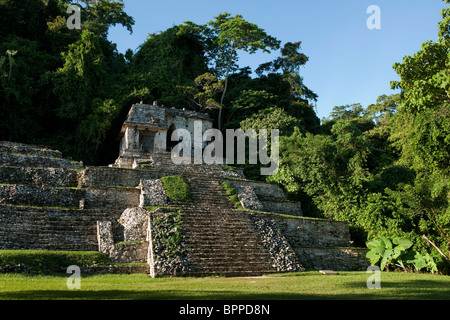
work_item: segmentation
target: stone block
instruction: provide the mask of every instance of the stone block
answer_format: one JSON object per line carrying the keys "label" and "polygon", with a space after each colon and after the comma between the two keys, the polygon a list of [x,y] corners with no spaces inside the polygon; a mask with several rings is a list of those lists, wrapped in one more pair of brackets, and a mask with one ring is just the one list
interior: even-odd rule
{"label": "stone block", "polygon": [[98,251],[102,253],[109,254],[110,250],[114,246],[114,242],[112,229],[112,225],[111,221],[97,221],[97,226],[98,248],[99,246]]}
{"label": "stone block", "polygon": [[147,236],[148,220],[148,215],[147,211],[141,208],[130,208],[125,210],[121,216],[118,221],[123,227],[124,231],[124,241],[140,241],[145,240]]}
{"label": "stone block", "polygon": [[237,184],[233,184],[236,190],[237,195],[241,204],[243,208],[251,210],[262,211],[264,209],[263,205],[259,200],[254,190],[251,186],[241,186]]}
{"label": "stone block", "polygon": [[150,206],[150,207],[157,206],[167,206],[167,197],[162,182],[158,179],[154,179],[152,180],[141,180],[140,184],[139,186],[141,190],[140,199],[140,205],[139,203],[140,208]]}

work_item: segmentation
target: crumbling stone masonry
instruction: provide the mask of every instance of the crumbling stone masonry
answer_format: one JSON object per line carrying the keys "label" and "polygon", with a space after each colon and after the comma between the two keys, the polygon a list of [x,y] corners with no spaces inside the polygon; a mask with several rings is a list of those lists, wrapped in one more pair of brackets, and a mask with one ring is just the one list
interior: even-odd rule
{"label": "crumbling stone masonry", "polygon": [[[352,247],[347,223],[303,217],[300,203],[289,201],[279,186],[247,180],[238,169],[230,170],[219,165],[173,165],[167,145],[159,144],[156,132],[154,137],[145,136],[141,145],[131,143],[132,134],[128,130],[136,129],[139,135],[150,135],[144,130],[169,131],[173,121],[186,126],[194,119],[209,121],[206,115],[137,104],[132,110],[125,126],[124,144],[130,147],[122,149],[118,161],[109,167],[86,167],[81,163],[63,158],[62,153],[43,147],[0,141],[0,250],[23,250],[100,251],[117,263],[138,263],[133,265],[98,266],[91,268],[90,272],[145,272],[154,277],[166,276],[207,275],[245,276],[276,272],[300,271],[307,269],[364,270],[369,265],[364,250]],[[168,202],[160,177],[179,174],[189,183],[192,198],[190,203]],[[233,182],[245,210],[236,210],[230,202],[222,185],[223,180]],[[152,152],[148,147],[152,140],[154,148]]]}

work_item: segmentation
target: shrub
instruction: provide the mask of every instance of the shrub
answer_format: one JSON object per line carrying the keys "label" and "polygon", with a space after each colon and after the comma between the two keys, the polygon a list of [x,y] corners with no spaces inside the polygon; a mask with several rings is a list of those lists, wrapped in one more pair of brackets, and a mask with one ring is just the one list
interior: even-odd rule
{"label": "shrub", "polygon": [[161,178],[168,200],[174,202],[192,202],[191,196],[188,184],[184,178],[180,176],[167,176],[162,178]]}
{"label": "shrub", "polygon": [[366,256],[370,261],[372,265],[380,262],[380,269],[387,269],[391,266],[397,266],[404,270],[413,269],[419,271],[425,268],[433,273],[437,271],[437,267],[432,257],[428,253],[424,256],[417,252],[411,249],[412,242],[406,239],[394,238],[392,241],[385,237],[381,237],[377,240],[367,242],[367,246],[370,250]]}
{"label": "shrub", "polygon": [[81,251],[59,251],[9,250],[0,251],[0,267],[2,268],[9,269],[6,267],[18,266],[22,266],[21,271],[44,272],[49,272],[60,271],[72,265],[76,265],[80,267],[84,267],[91,266],[95,264],[109,264],[111,263],[104,254],[99,252]]}

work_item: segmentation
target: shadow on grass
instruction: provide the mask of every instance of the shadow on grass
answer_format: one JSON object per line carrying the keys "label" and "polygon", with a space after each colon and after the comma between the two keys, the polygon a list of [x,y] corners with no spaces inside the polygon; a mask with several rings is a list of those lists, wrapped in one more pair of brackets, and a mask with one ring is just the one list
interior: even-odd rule
{"label": "shadow on grass", "polygon": [[436,284],[420,280],[405,287],[397,283],[384,283],[381,290],[373,290],[365,289],[367,293],[354,293],[327,295],[316,294],[284,293],[257,293],[253,294],[241,293],[234,291],[200,291],[178,290],[133,291],[127,290],[104,290],[94,291],[72,290],[40,290],[13,292],[6,292],[0,293],[0,300],[194,300],[307,300],[407,300],[450,300],[450,288],[436,290]]}
{"label": "shadow on grass", "polygon": [[[35,290],[31,291],[25,291],[4,293],[0,293],[0,300],[194,300],[287,300],[291,300],[332,299],[327,296],[286,293],[279,294],[275,293],[259,294],[244,294],[233,291],[205,291],[173,290],[141,291],[113,290],[90,291],[76,290]],[[339,299],[339,297],[333,297],[333,299]]]}
{"label": "shadow on grass", "polygon": [[[381,281],[381,290],[371,290],[367,288],[365,276],[361,278],[340,283],[343,278],[333,276],[329,278],[330,287],[324,287],[322,282],[315,286],[310,285],[306,293],[304,284],[297,282],[290,286],[277,289],[280,291],[268,291],[251,292],[245,291],[249,288],[237,286],[235,290],[217,287],[223,284],[205,284],[205,290],[198,286],[188,290],[189,282],[179,287],[182,289],[164,287],[166,280],[168,286],[173,285],[172,279],[152,279],[151,283],[156,287],[146,288],[137,286],[136,290],[105,288],[97,290],[81,285],[81,290],[70,290],[63,286],[55,290],[55,286],[44,291],[41,287],[34,290],[25,287],[21,290],[7,291],[0,292],[0,300],[161,300],[247,300],[254,301],[275,300],[279,301],[286,300],[450,300],[450,277],[439,277],[435,279],[416,279],[400,278]],[[66,279],[67,275],[52,275],[58,278]],[[291,277],[292,281],[300,280],[304,277]],[[267,279],[267,281],[277,281],[276,277]],[[294,292],[296,287],[303,292]],[[288,292],[279,292],[287,288]],[[144,278],[141,285],[146,285]],[[187,278],[186,281],[195,280]],[[120,286],[120,281],[115,283]],[[266,285],[261,282],[261,286]],[[326,290],[320,293],[322,289]]]}
{"label": "shadow on grass", "polygon": [[[370,290],[365,287],[368,293],[356,294],[357,298],[355,299],[379,299],[402,300],[450,300],[450,282],[448,281],[444,282],[435,280],[431,280],[415,279],[416,280],[400,281],[381,281],[381,289],[376,289]],[[344,286],[349,289],[361,290],[363,287],[360,282],[352,282],[344,284]],[[351,296],[346,296],[344,299],[352,299]]]}

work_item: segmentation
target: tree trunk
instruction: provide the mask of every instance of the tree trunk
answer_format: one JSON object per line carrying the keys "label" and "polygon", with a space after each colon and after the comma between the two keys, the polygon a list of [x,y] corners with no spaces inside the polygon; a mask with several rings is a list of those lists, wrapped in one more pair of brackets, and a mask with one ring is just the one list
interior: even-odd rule
{"label": "tree trunk", "polygon": [[221,130],[222,130],[223,107],[223,104],[224,98],[226,94],[228,86],[228,79],[231,68],[232,62],[232,57],[235,49],[234,44],[231,49],[230,59],[228,65],[227,70],[225,76],[225,81],[224,90],[222,94],[220,102],[221,106],[219,111],[218,122],[218,129]]}

